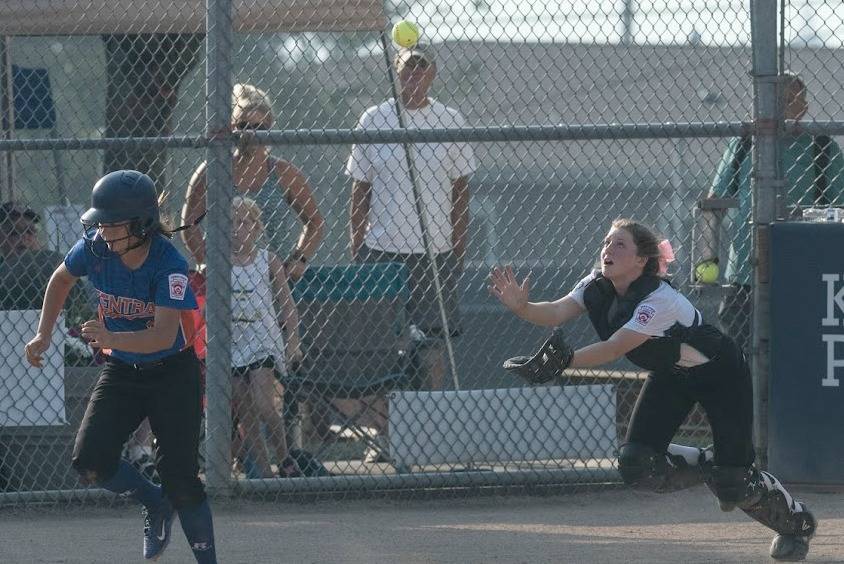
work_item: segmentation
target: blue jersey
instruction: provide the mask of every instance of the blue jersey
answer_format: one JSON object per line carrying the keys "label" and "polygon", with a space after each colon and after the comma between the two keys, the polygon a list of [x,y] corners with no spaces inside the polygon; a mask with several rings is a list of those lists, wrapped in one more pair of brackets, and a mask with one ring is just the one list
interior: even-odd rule
{"label": "blue jersey", "polygon": [[125,266],[118,255],[104,249],[104,259],[94,255],[84,239],[77,242],[65,257],[64,263],[69,272],[76,277],[86,276],[97,291],[99,298],[99,314],[108,330],[114,332],[131,332],[144,330],[152,326],[157,305],[182,310],[181,321],[175,340],[169,348],[149,354],[127,352],[118,350],[103,351],[126,363],[144,363],[167,357],[193,344],[194,330],[192,311],[197,307],[196,299],[188,283],[187,262],[169,240],[162,236],[157,236],[152,239],[147,258],[139,268],[132,270]]}

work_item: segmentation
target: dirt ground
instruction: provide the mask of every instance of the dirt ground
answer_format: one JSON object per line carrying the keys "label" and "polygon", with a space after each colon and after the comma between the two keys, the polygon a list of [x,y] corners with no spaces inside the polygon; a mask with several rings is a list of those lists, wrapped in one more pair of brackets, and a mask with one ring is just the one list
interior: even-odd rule
{"label": "dirt ground", "polygon": [[[664,495],[639,493],[627,490],[530,497],[493,497],[406,501],[364,499],[340,502],[316,502],[303,504],[238,501],[213,505],[220,563],[317,563],[360,564],[381,563],[752,563],[774,562],[767,555],[773,534],[738,511],[723,514],[704,486],[682,492]],[[32,563],[141,563],[141,516],[136,508],[117,508],[53,509],[7,509],[0,511],[0,561],[5,564]],[[795,490],[796,497],[809,503],[820,522],[807,562],[844,563],[844,495]],[[159,563],[189,563],[193,561],[180,529],[176,524],[172,543]]]}

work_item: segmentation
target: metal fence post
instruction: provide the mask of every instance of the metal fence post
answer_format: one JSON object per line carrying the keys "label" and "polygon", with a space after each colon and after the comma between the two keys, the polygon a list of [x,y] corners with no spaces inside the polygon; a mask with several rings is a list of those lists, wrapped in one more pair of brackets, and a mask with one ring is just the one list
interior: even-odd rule
{"label": "metal fence post", "polygon": [[230,298],[230,230],[232,171],[229,126],[230,117],[232,29],[231,0],[207,0],[206,133],[210,141],[206,151],[206,185],[207,217],[206,238],[207,296],[206,314],[209,343],[207,348],[206,477],[209,492],[216,494],[225,494],[231,483],[231,464],[230,361],[231,355]]}
{"label": "metal fence post", "polygon": [[754,261],[753,298],[753,335],[752,360],[754,384],[754,437],[757,461],[760,467],[767,467],[767,423],[770,327],[768,234],[770,225],[775,219],[777,192],[780,176],[778,140],[781,121],[777,101],[778,92],[777,3],[765,0],[752,0],[750,4],[753,64],[755,139],[753,146],[753,209],[752,213]]}

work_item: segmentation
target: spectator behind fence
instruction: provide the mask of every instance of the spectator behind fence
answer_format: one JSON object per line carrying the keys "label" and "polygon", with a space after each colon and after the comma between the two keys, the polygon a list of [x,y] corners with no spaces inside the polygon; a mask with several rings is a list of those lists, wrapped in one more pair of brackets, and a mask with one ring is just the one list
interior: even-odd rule
{"label": "spectator behind fence", "polygon": [[[64,257],[60,254],[44,247],[39,237],[40,215],[33,210],[19,203],[9,201],[0,205],[0,310],[40,310],[45,290],[56,264],[61,263]],[[83,321],[92,315],[93,309],[84,289],[90,286],[76,286],[67,300],[68,325]]]}
{"label": "spectator behind fence", "polygon": [[[271,156],[267,146],[256,143],[254,139],[247,136],[234,153],[233,160],[234,194],[251,197],[259,204],[270,250],[277,254],[288,253],[284,262],[287,273],[293,280],[299,279],[323,238],[324,221],[307,180],[303,173],[288,161]],[[249,84],[236,84],[233,91],[232,129],[247,133],[251,132],[269,130],[275,121],[270,99],[265,92]],[[186,199],[181,218],[185,224],[192,223],[206,211],[206,165],[204,161],[195,171],[188,186]],[[204,233],[200,224],[182,232],[185,245],[198,264],[205,263]],[[293,250],[284,249],[286,235],[291,231],[285,221],[291,208],[303,226]]]}
{"label": "spectator behind fence", "polygon": [[283,405],[283,390],[275,377],[274,370],[284,374],[291,364],[302,362],[300,346],[297,311],[282,262],[274,253],[255,244],[264,233],[260,207],[252,199],[236,196],[233,201],[232,260],[231,280],[232,288],[232,376],[233,412],[237,420],[243,452],[236,453],[241,460],[248,460],[256,465],[261,478],[274,476],[269,462],[261,426],[265,426],[267,435],[278,465],[278,476],[283,477],[300,476],[300,470],[287,451],[285,424],[281,415]]}
{"label": "spectator behind fence", "polygon": [[[435,390],[443,389],[445,366],[443,340],[445,336],[430,261],[426,253],[420,218],[415,205],[414,191],[403,144],[355,144],[344,171],[352,178],[350,233],[352,258],[359,262],[404,262],[410,275],[409,319],[436,343],[429,352],[426,370],[430,381],[421,384]],[[460,331],[458,308],[457,282],[462,270],[466,247],[469,216],[469,177],[476,169],[475,158],[470,144],[434,142],[410,146],[415,162],[415,175],[427,217],[428,236],[434,249],[450,333],[455,337]],[[417,47],[400,51],[395,60],[404,108],[403,117],[408,128],[461,128],[466,123],[459,111],[441,104],[427,95],[438,70],[429,48]],[[365,111],[356,125],[359,130],[387,130],[400,128],[395,102],[391,99]]]}
{"label": "spectator behind fence", "polygon": [[[718,314],[722,327],[746,353],[750,351],[752,302],[751,233],[752,190],[751,183],[751,136],[744,136],[730,141],[720,162],[708,198],[737,198],[739,207],[731,227],[729,256],[725,271],[725,279],[728,285],[722,297]],[[783,204],[799,211],[799,207],[814,206],[844,205],[844,173],[844,158],[837,143],[826,135],[811,136],[805,132],[786,139],[781,149],[781,169],[787,181],[781,193]],[[719,263],[719,232],[724,213],[703,210],[698,255],[703,264]],[[805,83],[798,75],[788,72],[784,75],[783,98],[784,118],[799,122],[805,115],[808,109]]]}

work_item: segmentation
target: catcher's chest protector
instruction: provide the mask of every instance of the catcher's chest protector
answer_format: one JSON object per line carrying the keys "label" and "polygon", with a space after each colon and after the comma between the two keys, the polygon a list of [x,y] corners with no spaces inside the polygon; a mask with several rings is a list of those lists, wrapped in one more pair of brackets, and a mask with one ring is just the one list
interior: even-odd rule
{"label": "catcher's chest protector", "polygon": [[[643,275],[633,282],[624,296],[618,296],[611,282],[600,274],[584,289],[584,301],[591,323],[602,340],[607,340],[631,319],[638,305],[642,301],[659,287],[663,279],[650,275]],[[636,365],[646,370],[657,371],[672,369],[680,357],[680,344],[686,342],[710,358],[714,357],[720,345],[721,335],[713,326],[703,325],[697,320],[693,327],[684,327],[679,322],[674,324],[663,337],[651,338],[625,356]]]}

